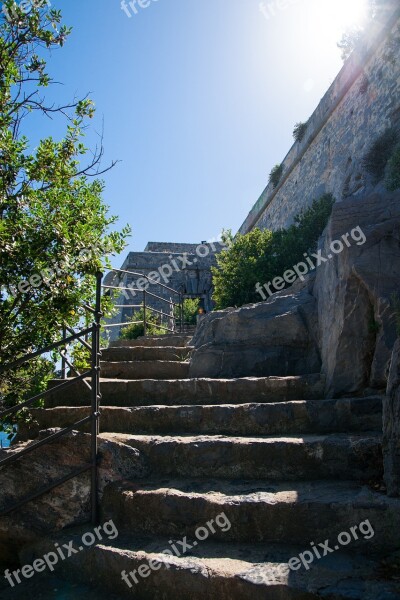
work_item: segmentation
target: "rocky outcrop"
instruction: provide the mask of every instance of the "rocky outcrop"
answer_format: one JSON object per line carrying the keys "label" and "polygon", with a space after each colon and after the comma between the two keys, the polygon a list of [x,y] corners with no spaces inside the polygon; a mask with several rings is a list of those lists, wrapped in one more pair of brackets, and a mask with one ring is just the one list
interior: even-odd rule
{"label": "rocky outcrop", "polygon": [[400,192],[390,194],[380,190],[366,198],[335,203],[330,221],[320,241],[321,264],[317,267],[315,274],[285,290],[274,295],[266,302],[211,314],[203,320],[191,344],[195,346],[190,371],[192,377],[296,375],[320,371],[327,377],[326,394],[331,397],[360,393],[368,388],[383,391],[386,386],[391,355],[396,336],[392,295],[398,291],[400,279]]}
{"label": "rocky outcrop", "polygon": [[[66,483],[14,513],[0,518],[0,563],[7,562],[14,563],[19,550],[24,545],[52,532],[59,531],[69,526],[87,522],[90,517],[90,470]],[[0,471],[0,505],[2,510],[37,492],[46,485],[61,479],[81,466],[90,463],[90,435],[83,433],[74,432],[22,457],[11,467],[3,467]],[[101,496],[106,485],[132,475],[143,476],[144,468],[137,450],[116,441],[100,440],[99,491]],[[33,442],[17,444],[10,449],[1,451],[1,458],[17,453]],[[40,437],[43,438],[57,430],[41,431]]]}
{"label": "rocky outcrop", "polygon": [[288,291],[275,294],[270,301],[234,309],[213,313],[202,321],[191,343],[196,347],[191,359],[190,377],[198,377],[285,376],[319,372],[321,367],[317,341],[317,308],[315,299],[311,294],[313,277],[306,282],[295,285]]}
{"label": "rocky outcrop", "polygon": [[[333,257],[318,268],[314,293],[318,303],[319,338],[322,361],[322,372],[327,376],[327,393],[331,396],[358,392],[366,388],[385,390],[392,351],[396,338],[395,319],[391,301],[392,294],[398,291],[400,279],[400,193],[391,194],[380,192],[359,200],[348,200],[335,204],[329,224],[321,243],[322,255]],[[343,251],[336,255],[332,253],[331,244],[353,231],[357,242],[349,235],[350,247],[345,242]]]}
{"label": "rocky outcrop", "polygon": [[400,497],[400,337],[396,343],[393,352],[387,390],[387,395],[384,404],[383,427],[384,438],[383,439],[383,446],[385,477],[388,495],[392,497]]}

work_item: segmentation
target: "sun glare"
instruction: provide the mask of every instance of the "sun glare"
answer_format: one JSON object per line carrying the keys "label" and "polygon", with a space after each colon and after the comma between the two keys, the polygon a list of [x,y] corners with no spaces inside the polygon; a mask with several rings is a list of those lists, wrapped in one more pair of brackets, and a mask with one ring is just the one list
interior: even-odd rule
{"label": "sun glare", "polygon": [[313,14],[313,20],[318,29],[321,34],[330,32],[338,37],[348,29],[363,27],[366,21],[368,12],[367,10],[368,0],[314,0],[310,5],[310,9]]}

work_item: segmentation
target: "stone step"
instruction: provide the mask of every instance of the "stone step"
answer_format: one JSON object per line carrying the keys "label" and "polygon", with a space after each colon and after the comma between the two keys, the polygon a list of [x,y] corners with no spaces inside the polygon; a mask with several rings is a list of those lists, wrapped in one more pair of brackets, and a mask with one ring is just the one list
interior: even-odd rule
{"label": "stone step", "polygon": [[[107,486],[102,501],[102,521],[112,518],[119,530],[127,533],[148,536],[182,536],[194,537],[196,528],[208,522],[223,511],[231,524],[230,530],[223,532],[219,528],[213,536],[214,541],[253,542],[298,544],[308,548],[311,541],[315,541],[316,529],[321,540],[336,538],[342,531],[351,534],[351,547],[361,552],[371,553],[371,543],[377,553],[393,552],[399,548],[400,511],[400,499],[392,499],[365,486],[352,482],[334,482],[326,481],[278,483],[261,481],[249,482],[231,482],[216,480],[165,480],[151,482],[119,482]],[[361,532],[358,526],[368,520],[370,524],[361,526]]]}
{"label": "stone step", "polygon": [[[249,544],[214,543],[211,531],[208,540],[200,540],[208,530],[198,530],[198,538],[185,540],[166,538],[138,539],[138,536],[127,537],[120,535],[114,540],[105,540],[93,547],[74,554],[57,566],[58,571],[70,579],[100,586],[127,599],[136,598],[143,600],[359,600],[400,600],[400,591],[398,582],[382,580],[379,561],[357,555],[349,550],[339,551],[315,560],[307,570],[297,557],[311,547]],[[21,554],[21,564],[31,564],[37,558],[43,557],[55,541],[68,544],[72,541],[74,548],[79,548],[87,527],[74,535],[69,532],[64,535],[27,546]],[[291,571],[289,564],[298,569]],[[217,516],[222,525],[224,520]]]}
{"label": "stone step", "polygon": [[[14,587],[11,586],[4,575],[0,578],[0,596],[1,600],[26,600],[30,597],[39,600],[120,600],[121,596],[113,591],[98,587],[94,581],[89,584],[84,582],[78,583],[54,576],[48,569],[42,573],[35,572],[33,578],[26,579],[22,576],[20,584],[13,578]],[[7,568],[12,572],[17,568],[15,565],[0,565],[0,571],[3,575]]]}
{"label": "stone step", "polygon": [[145,346],[139,346],[135,347],[120,347],[104,349],[102,351],[102,360],[107,362],[130,361],[156,361],[160,360],[175,361],[189,360],[192,348],[191,347],[157,346],[153,347]]}
{"label": "stone step", "polygon": [[108,378],[129,380],[146,379],[155,379],[159,380],[166,379],[188,379],[190,362],[179,362],[158,360],[156,361],[131,361],[109,362],[101,362],[101,371],[103,377]]}
{"label": "stone step", "polygon": [[[209,404],[242,404],[249,401],[257,403],[285,402],[290,400],[309,399],[319,399],[324,397],[325,378],[318,374],[304,376],[228,379],[222,379],[140,380],[129,380],[101,379],[102,406],[138,406],[163,405],[168,406]],[[90,405],[90,392],[82,382],[76,382],[68,388],[49,395],[46,399],[45,404],[48,408],[59,406],[85,406]],[[63,380],[50,380],[49,385],[50,389],[60,384]]]}
{"label": "stone step", "polygon": [[[347,399],[311,401],[297,401],[267,404],[256,404],[209,406],[158,406],[129,408],[125,407],[101,407],[100,432],[163,434],[181,433],[215,435],[269,435],[360,432],[365,431],[379,431],[382,423],[382,400],[379,396],[362,399],[357,398]],[[36,437],[40,430],[55,427],[65,427],[82,419],[90,413],[88,407],[60,407],[51,409],[31,409],[33,418],[28,427],[19,428],[21,440]]]}
{"label": "stone step", "polygon": [[110,342],[109,348],[124,347],[134,347],[138,346],[155,347],[165,346],[186,347],[194,336],[186,334],[175,334],[173,335],[140,337],[134,340],[129,340],[121,339]]}
{"label": "stone step", "polygon": [[365,481],[374,479],[381,480],[383,473],[383,467],[381,437],[378,433],[321,435],[294,437],[235,437],[213,436],[153,436],[106,433],[100,435],[100,438],[127,445],[139,450],[141,457],[146,465],[150,477],[200,478],[243,479],[247,480],[262,479],[281,481],[331,479]]}

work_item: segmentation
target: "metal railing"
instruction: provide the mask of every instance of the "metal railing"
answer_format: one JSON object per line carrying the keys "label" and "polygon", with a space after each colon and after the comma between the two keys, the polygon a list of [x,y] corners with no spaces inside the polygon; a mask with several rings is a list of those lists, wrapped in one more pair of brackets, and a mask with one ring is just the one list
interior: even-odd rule
{"label": "metal railing", "polygon": [[[91,396],[90,415],[40,440],[29,445],[15,454],[0,459],[0,469],[13,464],[21,458],[42,447],[89,423],[91,424],[90,437],[90,462],[72,471],[61,479],[54,481],[7,507],[0,508],[0,518],[9,514],[87,471],[91,470],[91,521],[96,524],[98,520],[98,456],[99,408],[101,396],[100,389],[100,333],[102,312],[101,311],[101,291],[102,273],[97,273],[96,278],[96,293],[95,308],[85,305],[84,309],[92,315],[93,321],[91,326],[76,332],[65,323],[63,334],[63,339],[22,357],[12,363],[0,366],[0,375],[13,370],[39,357],[58,350],[62,359],[62,370],[63,382],[38,394],[23,402],[0,412],[0,421],[2,422],[25,408],[31,407],[40,400],[64,390],[81,381],[90,389]],[[67,352],[68,344],[77,341],[91,351],[91,368],[83,373],[79,373],[68,359]],[[74,376],[66,379],[66,370],[67,364]],[[91,345],[83,338],[90,335],[92,339]]]}
{"label": "metal railing", "polygon": [[[111,273],[116,273],[116,278],[119,279],[118,285],[102,285],[103,290],[108,290],[108,294],[112,298],[113,291],[123,292],[130,292],[135,298],[137,293],[142,294],[142,302],[139,304],[114,304],[114,308],[138,310],[143,310],[143,319],[135,321],[131,320],[119,323],[113,323],[102,325],[103,329],[119,328],[136,324],[143,324],[143,335],[146,335],[151,325],[167,333],[183,332],[183,320],[184,316],[183,311],[183,293],[155,280],[144,274],[129,270],[116,269],[112,269]],[[133,276],[146,280],[147,285],[141,289],[124,283],[128,276]],[[149,298],[155,299],[160,303],[166,303],[168,312],[160,311],[153,307],[149,302]],[[170,297],[166,298],[147,290],[150,285],[158,286],[162,290],[166,290]],[[157,323],[150,323],[148,316],[152,314],[157,316]],[[177,297],[178,302],[173,301],[172,296]],[[164,319],[170,326],[162,324]]]}
{"label": "metal railing", "polygon": [[[168,299],[150,292],[146,289],[140,290],[136,288],[107,285],[102,285],[103,273],[96,274],[96,295],[94,308],[86,305],[82,308],[93,317],[92,325],[76,332],[68,323],[64,324],[61,340],[24,356],[9,364],[0,365],[0,375],[13,370],[37,358],[57,350],[61,358],[61,372],[62,382],[18,404],[0,412],[0,422],[3,422],[23,409],[32,407],[39,401],[62,392],[80,381],[90,390],[91,401],[89,415],[58,431],[28,445],[22,450],[0,459],[0,469],[5,468],[34,451],[90,423],[90,462],[81,466],[58,480],[50,482],[45,486],[8,506],[0,508],[0,517],[6,516],[69,481],[91,470],[91,520],[95,525],[98,521],[98,443],[101,393],[100,388],[100,360],[101,354],[100,343],[101,329],[126,326],[136,323],[142,323],[145,336],[150,326],[148,318],[149,313],[158,315],[157,329],[173,333],[183,328],[183,294],[140,273],[114,269],[113,272],[125,276],[138,276],[145,279],[149,285],[156,284],[171,295]],[[113,290],[137,292],[143,292],[143,301],[140,305],[114,305],[118,308],[143,309],[143,320],[108,324],[102,324],[102,290],[107,290],[106,294],[111,297]],[[91,360],[91,368],[80,374],[68,357],[68,346],[73,342],[78,342],[90,352]],[[149,296],[167,304],[169,313],[157,310],[148,303]],[[163,317],[167,319],[170,326],[162,324]],[[172,299],[171,294],[177,297],[178,303]],[[91,335],[91,344],[87,341]]]}

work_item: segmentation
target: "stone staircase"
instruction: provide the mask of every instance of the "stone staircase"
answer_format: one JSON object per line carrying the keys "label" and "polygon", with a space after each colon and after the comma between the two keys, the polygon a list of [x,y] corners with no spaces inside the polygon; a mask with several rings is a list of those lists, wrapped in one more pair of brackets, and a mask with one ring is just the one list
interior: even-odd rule
{"label": "stone staircase", "polygon": [[[227,380],[187,379],[190,354],[189,336],[177,335],[116,342],[103,353],[101,438],[138,449],[144,478],[134,478],[138,465],[132,465],[132,477],[107,485],[101,502],[102,522],[112,518],[120,535],[63,562],[65,576],[102,586],[124,598],[160,600],[281,600],[325,598],[331,600],[391,600],[400,598],[400,584],[381,567],[381,558],[399,549],[400,502],[372,489],[382,478],[381,428],[382,397],[323,400],[324,381],[320,375],[279,378],[246,378]],[[33,412],[37,423],[30,436],[45,428],[66,425],[88,414],[89,396],[82,384],[49,398],[46,408]],[[37,557],[47,548],[38,544],[33,551]],[[291,560],[303,553],[312,562]],[[322,550],[322,545],[329,540],[331,550]],[[321,560],[313,549],[319,547]],[[68,542],[74,534],[66,532]]]}

